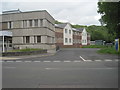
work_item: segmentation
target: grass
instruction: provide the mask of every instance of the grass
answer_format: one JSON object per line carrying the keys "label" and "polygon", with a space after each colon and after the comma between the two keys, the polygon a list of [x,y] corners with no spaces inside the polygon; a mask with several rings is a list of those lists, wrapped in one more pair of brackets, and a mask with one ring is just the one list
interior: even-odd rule
{"label": "grass", "polygon": [[107,48],[102,48],[96,52],[99,52],[97,53],[109,54],[120,54],[120,51],[116,51],[115,48],[116,47],[109,47]]}
{"label": "grass", "polygon": [[106,48],[106,46],[102,45],[90,45],[86,46],[81,47],[83,48]]}
{"label": "grass", "polygon": [[105,54],[120,54],[120,51],[116,51],[114,46],[110,47],[108,47],[104,45],[87,45],[89,46],[84,46],[81,48],[102,48],[96,52],[98,53]]}
{"label": "grass", "polygon": [[32,48],[27,48],[25,49],[20,49],[8,51],[9,52],[22,52],[35,51],[42,50],[44,49]]}

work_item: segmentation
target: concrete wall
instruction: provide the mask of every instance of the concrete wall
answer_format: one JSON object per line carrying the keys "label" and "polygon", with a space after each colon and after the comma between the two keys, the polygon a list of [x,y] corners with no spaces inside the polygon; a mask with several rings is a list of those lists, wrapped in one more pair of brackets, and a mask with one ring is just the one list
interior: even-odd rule
{"label": "concrete wall", "polygon": [[2,21],[6,22],[8,21],[12,21],[25,20],[36,19],[40,18],[39,19],[47,18],[50,22],[54,24],[54,19],[47,11],[43,10],[44,11],[37,11],[23,12],[19,13],[7,14],[2,15]]}
{"label": "concrete wall", "polygon": [[[7,22],[7,24],[5,25],[7,25],[5,30],[8,30],[12,32],[13,34],[13,42],[12,40],[14,47],[19,47],[20,49],[28,47],[29,48],[41,48],[48,49],[53,48],[48,44],[52,44],[55,48],[55,34],[54,19],[47,11],[43,10],[44,11],[39,11],[25,12],[9,14],[3,14],[2,20],[3,22]],[[24,37],[25,37],[28,36],[30,37],[30,43],[24,43]],[[41,36],[41,44],[40,46],[38,42],[37,44],[37,36]],[[37,19],[38,20],[38,24],[39,25],[35,26],[35,21],[33,21]],[[28,20],[32,20],[32,26],[30,26],[30,21]],[[10,26],[10,21],[11,23],[11,28],[9,28]]]}

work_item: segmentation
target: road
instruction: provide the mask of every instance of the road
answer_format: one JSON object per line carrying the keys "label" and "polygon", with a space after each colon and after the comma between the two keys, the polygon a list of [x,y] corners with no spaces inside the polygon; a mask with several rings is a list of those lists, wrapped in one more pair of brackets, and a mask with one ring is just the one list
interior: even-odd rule
{"label": "road", "polygon": [[3,88],[66,88],[64,87],[71,88],[117,88],[118,86],[118,59],[117,55],[108,55],[98,54],[95,52],[99,49],[91,49],[73,48],[69,48],[67,49],[63,49],[58,52],[54,55],[53,56],[39,57],[28,58],[15,60],[7,60],[2,62],[3,66],[2,67],[3,77],[2,75],[3,81],[2,80],[3,85]]}

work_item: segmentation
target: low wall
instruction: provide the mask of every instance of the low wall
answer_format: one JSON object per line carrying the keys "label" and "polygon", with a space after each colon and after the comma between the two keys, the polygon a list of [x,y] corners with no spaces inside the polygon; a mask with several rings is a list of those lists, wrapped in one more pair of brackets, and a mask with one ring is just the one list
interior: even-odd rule
{"label": "low wall", "polygon": [[2,53],[2,56],[17,56],[30,55],[40,54],[47,53],[47,50],[39,50],[37,51],[32,51],[20,52],[8,52]]}

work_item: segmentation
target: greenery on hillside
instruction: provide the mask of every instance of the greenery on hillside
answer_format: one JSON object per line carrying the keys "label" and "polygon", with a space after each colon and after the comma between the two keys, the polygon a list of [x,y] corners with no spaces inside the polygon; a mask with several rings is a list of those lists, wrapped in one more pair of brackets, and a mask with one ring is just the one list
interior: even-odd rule
{"label": "greenery on hillside", "polygon": [[109,33],[108,34],[108,29],[104,26],[99,26],[91,25],[93,26],[89,26],[86,28],[87,30],[90,34],[91,35],[91,39],[92,41],[97,40],[105,40],[106,42],[110,42],[114,41],[115,37],[115,35],[113,35]]}
{"label": "greenery on hillside", "polygon": [[80,25],[76,24],[78,25],[71,25],[73,29],[74,28],[84,28],[85,27],[86,29],[87,26]]}

